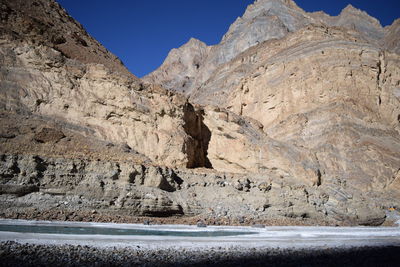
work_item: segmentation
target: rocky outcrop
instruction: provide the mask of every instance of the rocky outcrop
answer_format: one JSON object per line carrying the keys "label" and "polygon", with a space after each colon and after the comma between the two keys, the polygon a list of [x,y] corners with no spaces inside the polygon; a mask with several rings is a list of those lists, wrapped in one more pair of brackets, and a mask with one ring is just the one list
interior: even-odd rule
{"label": "rocky outcrop", "polygon": [[239,173],[267,173],[271,171],[278,172],[284,177],[295,177],[307,184],[316,186],[321,184],[321,175],[317,158],[307,150],[285,143],[272,139],[263,132],[262,127],[258,122],[217,108],[209,108],[206,110],[205,123],[211,130],[212,134],[208,150],[208,156],[214,168],[221,171],[231,171]]}
{"label": "rocky outcrop", "polygon": [[[197,94],[193,94],[192,98],[221,107],[225,107],[227,111],[212,108],[206,109],[204,120],[211,133],[211,139],[208,148],[208,158],[215,169],[223,171],[248,172],[260,172],[264,168],[278,168],[299,178],[318,185],[320,179],[327,181],[343,177],[355,186],[364,190],[386,188],[387,181],[391,180],[399,165],[399,131],[398,114],[400,114],[397,92],[399,55],[384,52],[369,43],[360,41],[346,30],[311,25],[282,39],[266,42],[246,51],[230,62],[224,65],[214,73],[217,78],[203,84],[203,89]],[[374,157],[382,160],[373,161]]]}
{"label": "rocky outcrop", "polygon": [[[1,155],[0,172],[1,181],[0,194],[12,194],[20,196],[39,191],[43,194],[64,196],[68,195],[83,196],[88,202],[87,210],[95,208],[107,208],[111,209],[118,208],[137,215],[163,216],[177,214],[182,214],[182,208],[165,193],[177,190],[182,182],[172,170],[155,166],[133,165],[127,162],[92,161],[76,159],[48,158],[37,156],[25,156]],[[42,209],[48,208],[45,203]]]}
{"label": "rocky outcrop", "polygon": [[356,8],[349,4],[342,11],[338,16],[330,16],[323,12],[317,12],[309,14],[318,21],[323,23],[324,25],[331,26],[343,27],[351,31],[361,39],[365,38],[366,39],[373,42],[379,42],[383,38],[384,34],[384,30],[379,21],[369,15],[365,12],[361,10]]}
{"label": "rocky outcrop", "polygon": [[[306,13],[290,1],[260,0],[249,6],[244,15],[235,22],[218,45],[211,47],[189,89],[185,91],[191,101],[205,105],[204,124],[210,129],[211,137],[208,147],[208,157],[215,170],[240,172],[267,173],[272,170],[279,173],[286,180],[293,176],[300,181],[319,187],[323,185],[338,191],[340,184],[345,183],[347,192],[386,192],[396,199],[400,196],[396,186],[398,169],[400,165],[399,82],[399,56],[397,52],[397,20],[391,27],[383,28],[377,20],[366,13],[349,5],[336,17],[329,16],[322,12]],[[181,91],[180,87],[171,87],[172,81],[179,82],[186,72],[172,73],[168,76],[160,76],[161,69],[168,69],[168,57],[162,67],[145,78],[152,77],[152,82],[157,82],[172,90]],[[339,202],[332,203],[332,207],[338,208]],[[366,213],[364,220],[369,221]]]}
{"label": "rocky outcrop", "polygon": [[184,44],[181,48],[171,50],[164,63],[157,71],[152,73],[145,78],[148,83],[158,83],[162,82],[163,87],[184,93],[188,90],[190,90],[196,82],[196,78],[199,74],[200,67],[202,69],[210,49],[206,44],[197,39],[191,38],[188,43]]}
{"label": "rocky outcrop", "polygon": [[385,27],[385,37],[384,41],[385,47],[389,50],[394,52],[398,54],[400,54],[400,19],[398,19],[393,22],[393,24],[387,27]]}
{"label": "rocky outcrop", "polygon": [[[291,144],[314,152],[321,166],[327,166],[320,169],[324,177],[345,177],[348,182],[356,183],[360,188],[384,188],[387,179],[391,179],[399,164],[399,126],[397,117],[400,111],[399,99],[396,95],[398,76],[398,55],[386,53],[364,43],[355,42],[346,38],[342,31],[331,31],[324,28],[310,26],[306,29],[275,43],[280,53],[273,53],[273,43],[263,44],[270,49],[262,60],[264,48],[255,49],[244,54],[243,58],[255,57],[256,53],[258,61],[251,64],[252,71],[245,75],[234,91],[225,90],[221,92],[231,96],[225,103],[220,103],[235,113],[257,120],[262,126],[264,132],[270,137],[287,144]],[[234,72],[224,77],[228,82],[234,80],[238,75]],[[238,58],[231,66],[243,67],[242,59]],[[283,46],[288,42],[292,45],[288,50]],[[348,67],[343,62],[351,62]],[[302,39],[306,35],[307,43]],[[371,159],[381,158],[376,162]],[[369,157],[364,153],[367,149]],[[384,161],[386,166],[381,168]],[[300,42],[295,41],[298,36]],[[214,83],[213,88],[219,86]]]}
{"label": "rocky outcrop", "polygon": [[[186,166],[189,160],[186,151],[186,142],[190,137],[185,133],[183,116],[186,99],[153,85],[144,86],[134,75],[123,75],[125,68],[120,64],[118,65],[104,48],[98,48],[99,44],[94,40],[56,4],[49,0],[35,1],[6,1],[2,6],[5,11],[0,51],[2,63],[0,69],[0,109],[19,114],[34,114],[63,121],[67,124],[76,125],[75,129],[90,138],[96,138],[115,143],[124,143],[159,164],[173,166]],[[42,25],[55,24],[57,31],[35,30],[38,23]],[[61,34],[68,40],[59,47],[51,34]],[[86,40],[84,44],[68,39],[77,34]],[[65,52],[62,47],[71,45],[70,50],[78,53],[79,57]],[[28,16],[28,8],[32,4],[32,16]],[[48,16],[43,15],[43,8],[49,12]],[[39,142],[44,136],[35,139]],[[75,44],[82,47],[75,49]],[[104,50],[101,54],[97,49]]]}
{"label": "rocky outcrop", "polygon": [[271,170],[267,173],[257,175],[208,172],[199,172],[184,170],[175,170],[147,165],[133,164],[129,162],[91,161],[90,160],[10,155],[2,154],[0,162],[0,198],[2,202],[0,213],[5,214],[15,212],[23,214],[32,210],[43,212],[62,208],[68,215],[71,211],[78,213],[90,213],[94,210],[98,213],[143,216],[199,215],[218,222],[235,221],[238,216],[252,220],[266,221],[279,218],[291,220],[310,220],[333,224],[337,223],[375,225],[381,224],[385,219],[384,209],[392,205],[399,205],[393,199],[381,197],[378,207],[374,200],[377,196],[370,192],[364,193],[358,192],[350,193],[343,183],[339,188],[332,185],[324,184],[319,187],[304,184],[289,176],[282,178],[279,170]]}

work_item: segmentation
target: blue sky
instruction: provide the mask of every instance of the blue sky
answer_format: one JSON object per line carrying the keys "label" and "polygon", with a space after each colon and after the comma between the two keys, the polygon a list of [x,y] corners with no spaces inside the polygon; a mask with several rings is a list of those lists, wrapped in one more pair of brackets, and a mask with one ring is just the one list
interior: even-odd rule
{"label": "blue sky", "polygon": [[[82,24],[89,33],[109,50],[120,58],[132,73],[141,77],[152,71],[161,65],[170,50],[185,44],[192,36],[210,45],[217,44],[237,17],[242,15],[248,5],[254,2],[254,0],[113,0],[57,0],[68,12],[74,18]],[[330,1],[322,0],[297,0],[296,2],[300,7],[309,12],[322,10],[331,15],[337,15],[349,3],[379,19],[384,26],[392,23],[394,19],[400,17],[400,0],[334,0]]]}

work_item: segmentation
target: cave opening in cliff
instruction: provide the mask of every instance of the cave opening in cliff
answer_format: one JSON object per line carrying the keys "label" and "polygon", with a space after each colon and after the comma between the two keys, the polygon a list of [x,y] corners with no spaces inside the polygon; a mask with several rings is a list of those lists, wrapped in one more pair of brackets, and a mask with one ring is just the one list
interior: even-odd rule
{"label": "cave opening in cliff", "polygon": [[184,129],[186,133],[189,137],[186,142],[185,146],[185,150],[188,158],[187,168],[212,168],[212,164],[208,158],[208,151],[209,143],[211,139],[211,132],[208,127],[204,123],[204,111],[200,109],[201,110],[197,110],[189,103],[187,103],[184,108]]}

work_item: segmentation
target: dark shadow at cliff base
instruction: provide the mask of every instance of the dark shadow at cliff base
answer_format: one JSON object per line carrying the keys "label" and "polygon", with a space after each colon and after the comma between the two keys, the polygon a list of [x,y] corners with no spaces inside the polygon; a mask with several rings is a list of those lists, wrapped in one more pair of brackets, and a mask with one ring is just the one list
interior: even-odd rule
{"label": "dark shadow at cliff base", "polygon": [[208,168],[212,168],[212,165],[207,156],[209,143],[211,139],[211,132],[208,127],[204,123],[204,110],[197,110],[189,103],[187,103],[184,108],[184,129],[188,136],[189,137],[185,145],[185,151],[188,157],[187,168],[198,168],[203,167]]}

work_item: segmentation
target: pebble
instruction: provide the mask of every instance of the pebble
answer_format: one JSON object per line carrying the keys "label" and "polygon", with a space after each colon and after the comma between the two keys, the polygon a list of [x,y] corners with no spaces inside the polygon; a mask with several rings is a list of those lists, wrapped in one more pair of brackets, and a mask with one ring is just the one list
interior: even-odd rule
{"label": "pebble", "polygon": [[254,228],[265,228],[265,225],[261,224],[255,224],[251,226]]}
{"label": "pebble", "polygon": [[204,223],[205,222],[200,221],[198,222],[197,223],[197,227],[199,227],[204,228],[208,226]]}
{"label": "pebble", "polygon": [[267,248],[233,246],[228,248],[224,246],[200,248],[159,248],[147,249],[139,246],[102,248],[77,245],[45,245],[23,244],[12,241],[0,242],[1,261],[0,266],[61,266],[65,267],[74,266],[156,266],[166,265],[171,266],[288,266],[397,266],[400,247],[370,247],[315,249],[305,248],[301,249]]}

